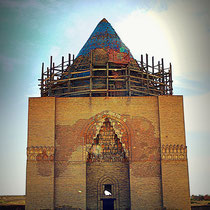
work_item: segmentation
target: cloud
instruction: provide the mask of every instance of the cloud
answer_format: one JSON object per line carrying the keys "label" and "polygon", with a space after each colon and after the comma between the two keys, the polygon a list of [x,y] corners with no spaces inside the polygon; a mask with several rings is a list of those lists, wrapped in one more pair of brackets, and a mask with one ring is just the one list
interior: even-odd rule
{"label": "cloud", "polygon": [[181,94],[187,96],[196,96],[198,95],[208,93],[206,92],[210,91],[210,79],[209,77],[205,78],[202,80],[191,80],[180,76],[176,76],[172,78],[174,79],[173,80],[174,94],[178,94],[179,95]]}
{"label": "cloud", "polygon": [[[189,4],[189,1],[178,1],[174,4],[171,4],[168,11],[163,13],[162,18],[165,22],[171,34],[171,39],[173,42],[173,52],[174,50],[173,62],[177,75],[194,80],[201,80],[208,76],[209,76],[209,68],[210,60],[209,62],[210,46],[210,38],[208,30],[210,29],[210,21],[207,17],[209,13],[203,6],[202,2],[195,1],[191,1]],[[205,1],[201,1],[204,3]]]}
{"label": "cloud", "polygon": [[155,56],[156,59],[160,59],[164,56],[168,61],[171,56],[170,41],[168,38],[167,30],[163,27],[157,14],[160,13],[153,11],[143,12],[145,10],[137,9],[121,21],[115,24],[116,29],[123,42],[129,47],[132,53],[136,58],[136,59],[140,59],[140,55],[147,53],[151,56]]}
{"label": "cloud", "polygon": [[[210,53],[210,21],[209,12],[203,4],[197,1],[173,1],[168,4],[168,9],[160,11],[154,10],[145,12],[143,9],[137,9],[120,20],[114,25],[122,39],[137,59],[139,59],[141,54],[147,53],[151,56],[154,55],[158,60],[162,57],[165,59],[166,63],[171,61],[173,66],[173,76],[180,76],[193,80],[202,80],[209,76],[209,71],[210,61],[209,57]],[[209,1],[201,1],[207,5]]]}

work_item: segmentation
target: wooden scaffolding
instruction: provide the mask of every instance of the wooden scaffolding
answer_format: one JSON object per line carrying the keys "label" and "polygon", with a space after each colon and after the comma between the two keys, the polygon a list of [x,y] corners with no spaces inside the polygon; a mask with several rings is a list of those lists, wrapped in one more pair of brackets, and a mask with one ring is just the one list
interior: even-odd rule
{"label": "wooden scaffolding", "polygon": [[66,61],[63,56],[60,64],[56,66],[51,55],[50,60],[50,66],[45,69],[43,62],[42,65],[42,72],[40,82],[41,97],[46,97],[50,96],[59,97],[90,97],[105,96],[109,97],[116,96],[146,96],[169,95],[173,95],[172,78],[172,67],[171,62],[167,68],[164,65],[164,60],[162,59],[155,64],[154,57],[151,58],[151,63],[149,63],[149,59],[147,53],[145,57],[142,54],[140,61],[125,63],[114,63],[109,60],[103,61],[99,61],[92,50],[89,57],[85,62],[75,62],[74,55],[69,54]]}

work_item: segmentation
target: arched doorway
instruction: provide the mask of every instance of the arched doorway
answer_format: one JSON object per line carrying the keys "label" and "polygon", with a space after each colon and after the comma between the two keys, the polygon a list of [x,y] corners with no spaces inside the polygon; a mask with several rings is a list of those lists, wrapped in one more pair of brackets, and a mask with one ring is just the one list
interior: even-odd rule
{"label": "arched doorway", "polygon": [[119,209],[119,184],[118,180],[114,177],[110,177],[104,176],[105,177],[101,177],[98,182],[98,209],[108,210],[108,209],[112,210],[116,209]]}

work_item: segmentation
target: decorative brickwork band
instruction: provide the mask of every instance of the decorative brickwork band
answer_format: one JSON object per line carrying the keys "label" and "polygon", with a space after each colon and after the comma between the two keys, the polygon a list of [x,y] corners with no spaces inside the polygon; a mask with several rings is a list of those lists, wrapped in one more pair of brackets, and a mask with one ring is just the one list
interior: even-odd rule
{"label": "decorative brickwork band", "polygon": [[34,160],[38,161],[45,160],[51,161],[54,160],[54,147],[52,146],[35,146],[37,147],[31,146],[33,147],[28,147],[27,150],[27,159],[30,160]]}
{"label": "decorative brickwork band", "polygon": [[171,145],[162,145],[161,152],[161,154],[162,160],[187,160],[187,147],[183,145],[173,145],[169,144]]}

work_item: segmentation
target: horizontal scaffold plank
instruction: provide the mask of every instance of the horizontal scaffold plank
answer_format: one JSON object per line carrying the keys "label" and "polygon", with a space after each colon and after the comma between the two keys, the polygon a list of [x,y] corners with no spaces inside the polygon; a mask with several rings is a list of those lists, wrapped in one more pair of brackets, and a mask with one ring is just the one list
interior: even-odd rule
{"label": "horizontal scaffold plank", "polygon": [[88,70],[75,72],[71,72],[72,75],[77,74],[83,73],[90,72],[90,69]]}
{"label": "horizontal scaffold plank", "polygon": [[123,71],[127,69],[125,68],[118,68],[120,69],[116,68],[107,68],[109,69],[105,68],[93,68],[92,71],[108,71],[106,70],[113,71],[120,71],[124,70]]}
{"label": "horizontal scaffold plank", "polygon": [[88,93],[91,91],[89,90],[84,90],[82,91],[68,92],[65,93],[55,94],[55,96],[68,95],[80,94],[84,93]]}
{"label": "horizontal scaffold plank", "polygon": [[153,93],[146,91],[148,90],[143,91],[134,89],[133,88],[129,90],[134,91],[141,93],[148,94],[148,95],[152,95],[156,96],[158,94],[153,94]]}

